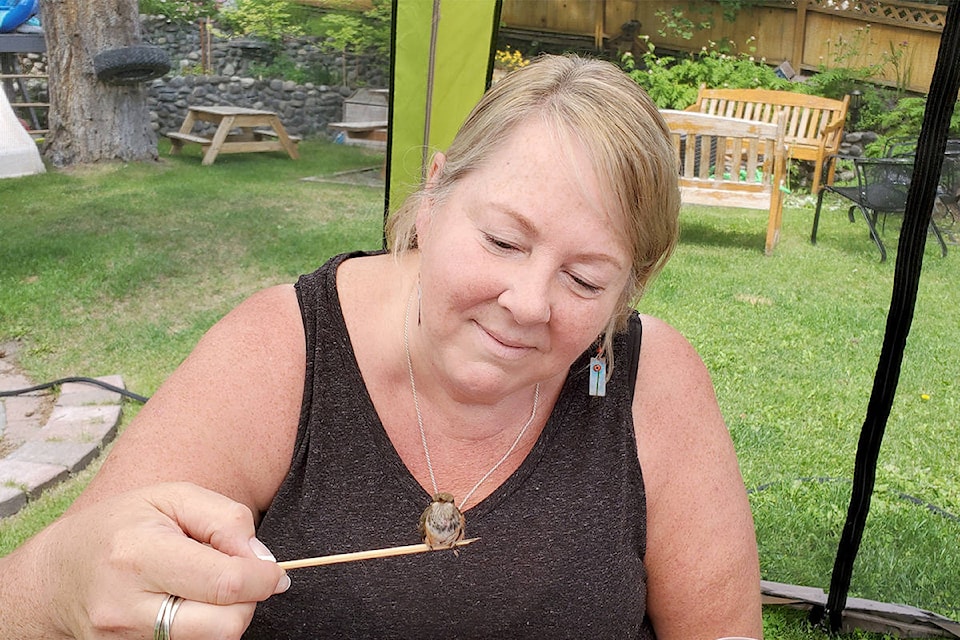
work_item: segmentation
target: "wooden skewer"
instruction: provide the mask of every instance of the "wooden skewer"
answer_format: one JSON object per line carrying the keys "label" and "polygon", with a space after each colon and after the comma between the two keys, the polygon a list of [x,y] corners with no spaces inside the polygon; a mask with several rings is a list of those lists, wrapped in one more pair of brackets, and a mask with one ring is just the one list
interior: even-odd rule
{"label": "wooden skewer", "polygon": [[[286,570],[348,562],[374,558],[388,557],[409,554],[421,553],[435,550],[425,544],[415,544],[409,545],[347,553],[279,562],[278,566]],[[453,548],[468,545],[481,538],[471,538],[458,541],[454,543]]]}

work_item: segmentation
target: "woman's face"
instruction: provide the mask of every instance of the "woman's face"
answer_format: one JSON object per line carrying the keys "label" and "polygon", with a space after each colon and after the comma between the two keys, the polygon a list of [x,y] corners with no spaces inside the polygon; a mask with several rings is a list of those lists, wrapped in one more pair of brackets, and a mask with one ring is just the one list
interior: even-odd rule
{"label": "woman's face", "polygon": [[[482,166],[461,180],[442,203],[424,206],[417,218],[422,296],[417,357],[456,394],[476,402],[493,402],[506,394],[553,377],[564,376],[573,360],[592,344],[606,326],[628,281],[631,261],[624,235],[601,209],[601,187],[586,158],[586,152],[576,140],[554,134],[536,118],[520,126],[503,147]],[[430,172],[435,173],[444,160],[439,156]]]}

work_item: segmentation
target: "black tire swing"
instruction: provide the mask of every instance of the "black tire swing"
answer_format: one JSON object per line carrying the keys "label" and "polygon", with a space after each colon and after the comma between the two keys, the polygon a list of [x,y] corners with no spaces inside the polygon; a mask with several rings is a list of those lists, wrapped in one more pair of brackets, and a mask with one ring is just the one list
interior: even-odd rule
{"label": "black tire swing", "polygon": [[93,57],[94,69],[97,79],[103,83],[118,85],[130,85],[149,81],[163,76],[170,70],[171,66],[169,57],[165,50],[157,46],[140,44],[104,50]]}

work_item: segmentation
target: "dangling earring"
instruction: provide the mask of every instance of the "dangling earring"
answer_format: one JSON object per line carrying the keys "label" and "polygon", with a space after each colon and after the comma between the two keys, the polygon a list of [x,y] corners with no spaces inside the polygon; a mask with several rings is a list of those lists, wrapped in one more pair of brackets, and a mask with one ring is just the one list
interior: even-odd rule
{"label": "dangling earring", "polygon": [[589,373],[589,387],[588,391],[590,396],[603,397],[606,393],[606,361],[603,350],[603,340],[601,339],[595,356],[590,358]]}
{"label": "dangling earring", "polygon": [[421,308],[422,288],[420,280],[418,274],[417,287],[417,323],[419,327],[421,324]]}

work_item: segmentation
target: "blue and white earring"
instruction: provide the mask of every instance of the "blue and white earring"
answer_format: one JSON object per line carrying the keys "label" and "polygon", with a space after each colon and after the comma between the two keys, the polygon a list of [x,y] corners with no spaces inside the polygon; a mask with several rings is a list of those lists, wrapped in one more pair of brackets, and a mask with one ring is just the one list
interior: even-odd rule
{"label": "blue and white earring", "polygon": [[603,352],[602,343],[598,348],[596,356],[590,358],[589,373],[589,396],[603,397],[606,393],[606,361]]}

